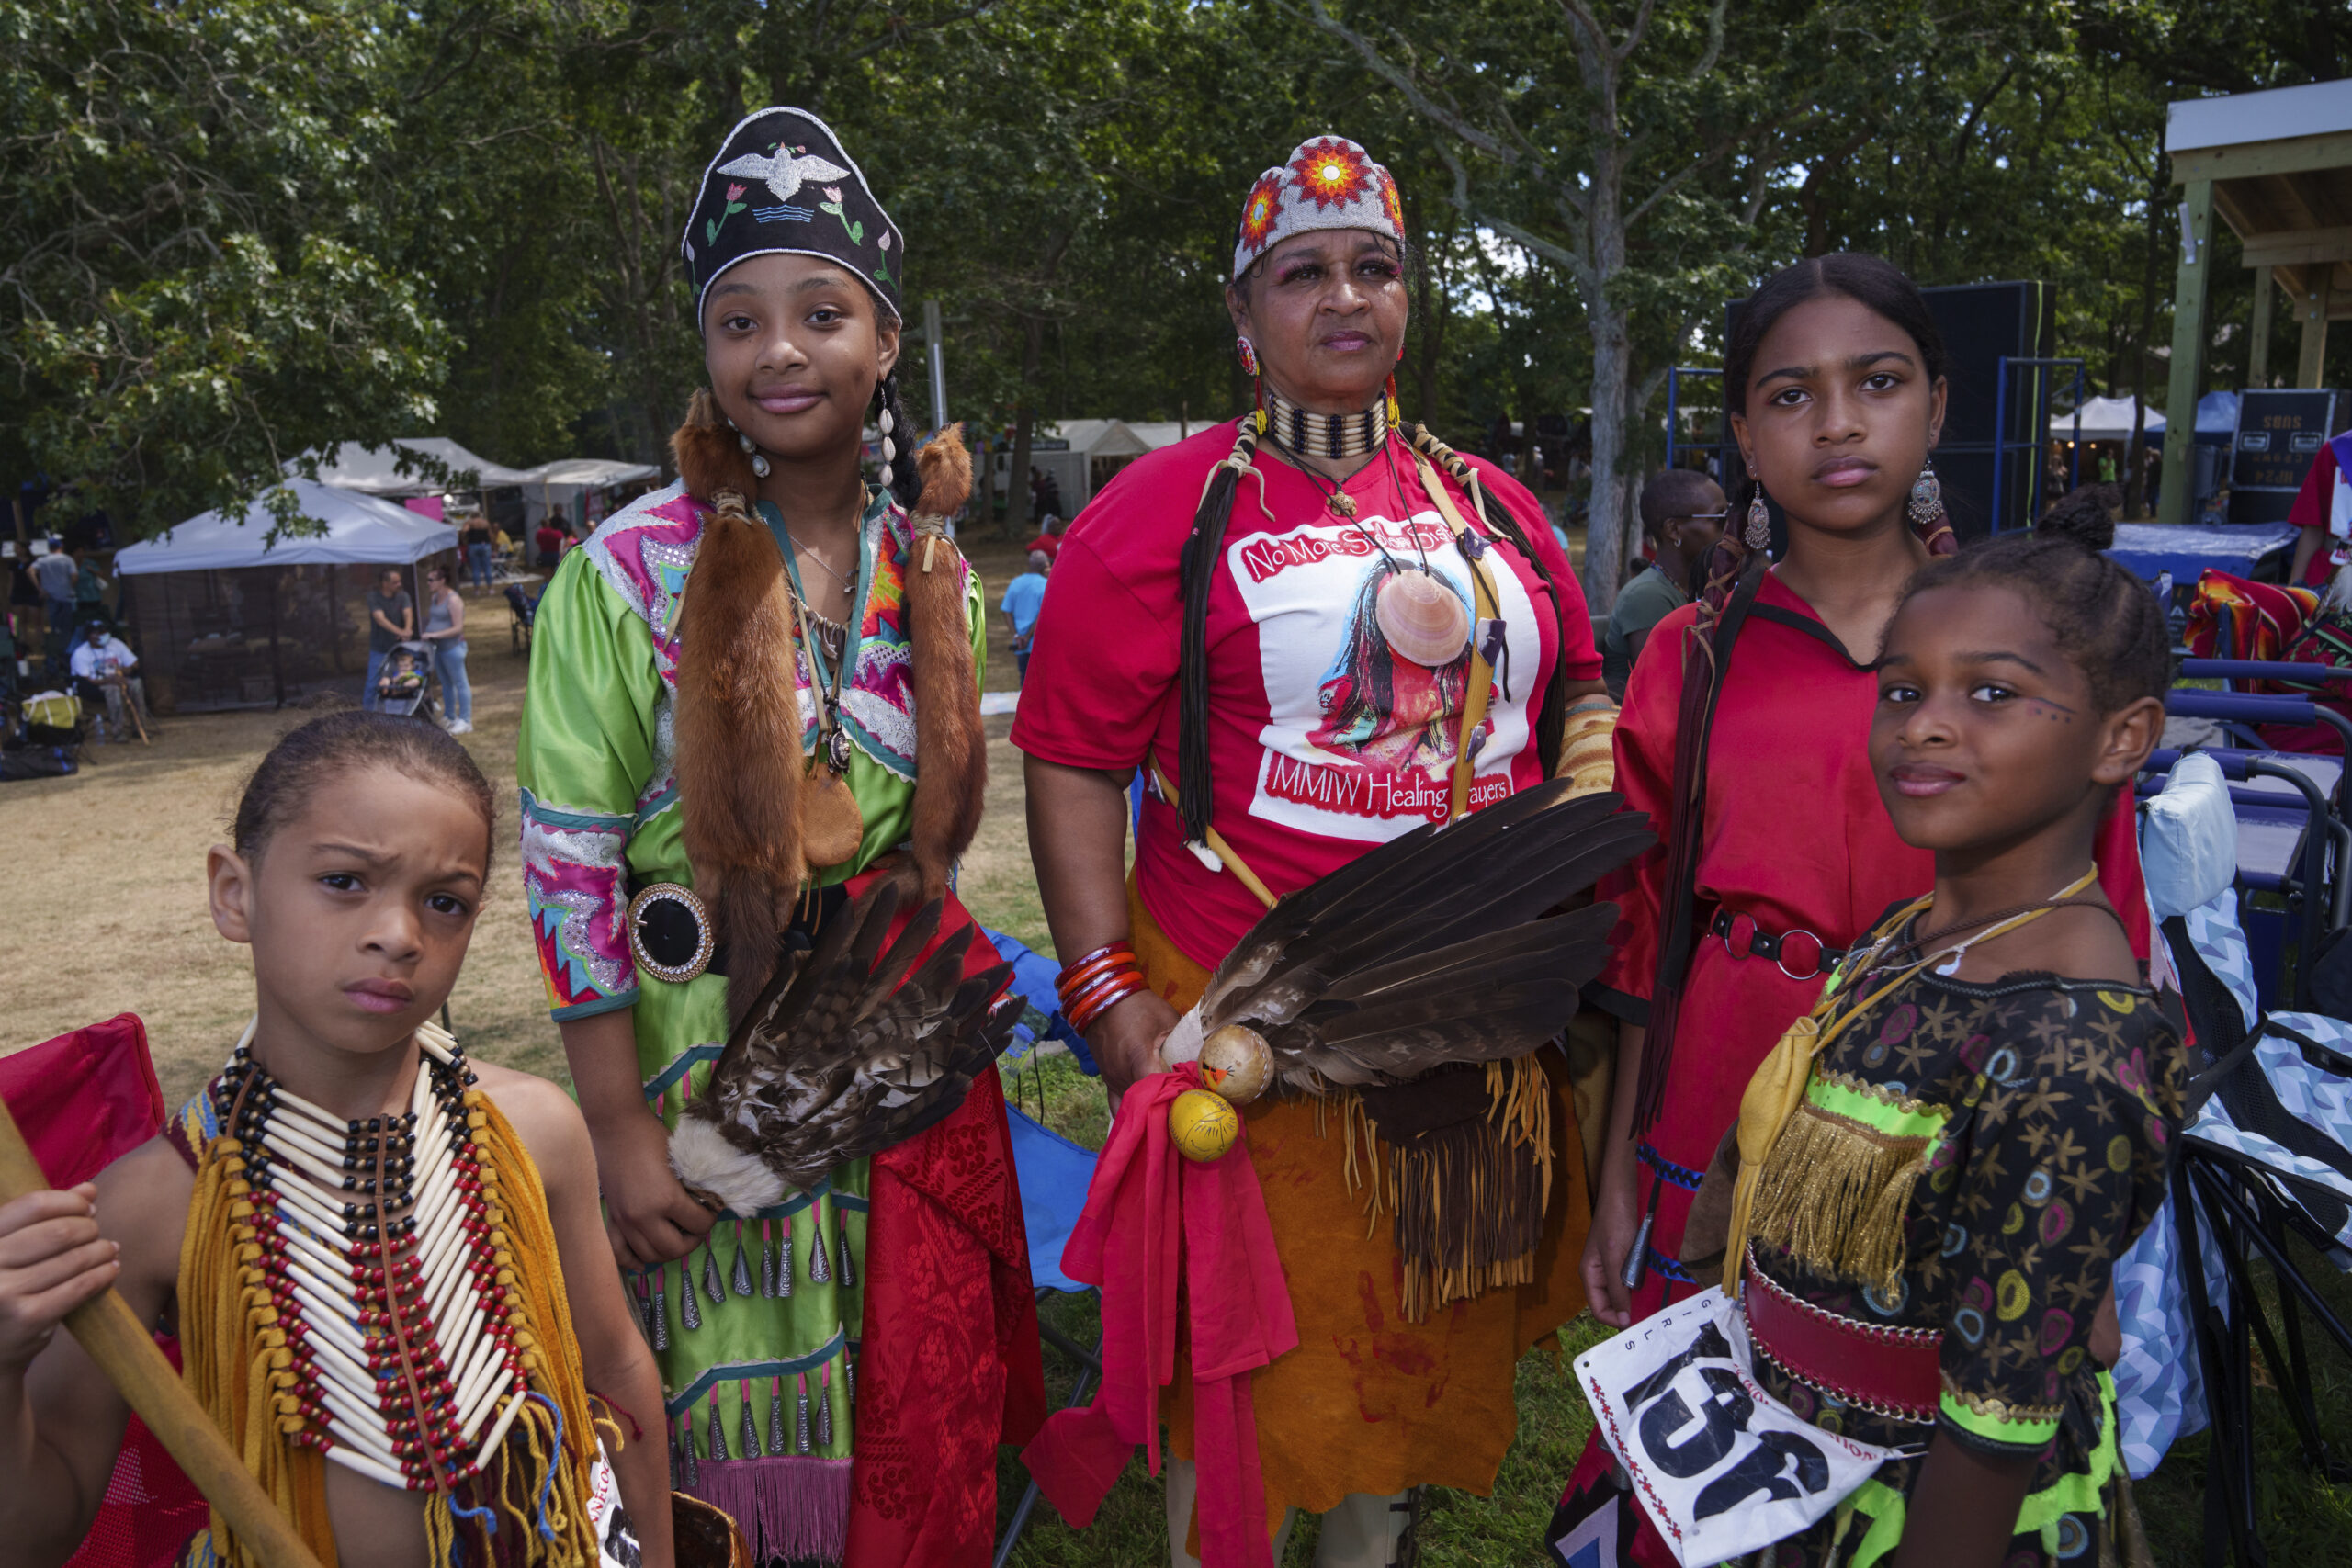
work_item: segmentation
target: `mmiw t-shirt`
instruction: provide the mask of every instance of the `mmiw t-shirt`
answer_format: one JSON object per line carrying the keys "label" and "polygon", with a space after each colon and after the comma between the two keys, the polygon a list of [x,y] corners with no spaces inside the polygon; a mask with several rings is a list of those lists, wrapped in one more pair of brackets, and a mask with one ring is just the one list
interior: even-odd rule
{"label": "mmiw t-shirt", "polygon": [[[1427,567],[1476,615],[1470,571],[1401,443],[1345,482],[1359,513],[1351,521],[1330,509],[1328,488],[1265,452],[1238,488],[1210,591],[1207,633],[1214,826],[1276,896],[1305,886],[1361,853],[1446,814],[1472,664],[1468,654],[1431,670],[1392,652],[1373,614],[1380,583],[1393,569]],[[1210,468],[1231,451],[1235,427],[1228,423],[1138,460],[1122,471],[1071,525],[1047,585],[1012,740],[1039,760],[1084,769],[1125,770],[1151,757],[1179,784],[1177,687],[1183,607],[1178,561]],[[1550,578],[1501,539],[1484,556],[1498,595],[1504,647],[1474,748],[1473,810],[1542,781],[1532,732],[1546,680],[1597,680],[1600,668],[1582,593],[1533,496],[1495,468],[1473,458],[1489,496],[1515,513]],[[1148,797],[1137,841],[1138,888],[1146,907],[1179,949],[1214,966],[1263,911],[1237,876],[1208,868],[1183,843],[1180,814]],[[1466,497],[1443,480],[1465,520],[1475,515]]]}

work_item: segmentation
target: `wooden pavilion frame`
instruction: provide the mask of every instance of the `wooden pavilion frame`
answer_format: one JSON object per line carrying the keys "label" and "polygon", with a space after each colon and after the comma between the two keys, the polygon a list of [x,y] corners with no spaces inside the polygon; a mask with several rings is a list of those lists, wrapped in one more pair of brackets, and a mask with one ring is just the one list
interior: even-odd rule
{"label": "wooden pavilion frame", "polygon": [[2244,263],[2256,273],[2248,384],[2266,385],[2275,291],[2283,291],[2302,327],[2296,387],[2320,386],[2330,321],[2352,318],[2352,79],[2170,105],[2165,141],[2175,180],[2181,187],[2181,252],[2177,270],[2159,521],[2182,523],[2189,516],[2194,412],[2204,380],[2213,223],[2217,215],[2243,243]]}

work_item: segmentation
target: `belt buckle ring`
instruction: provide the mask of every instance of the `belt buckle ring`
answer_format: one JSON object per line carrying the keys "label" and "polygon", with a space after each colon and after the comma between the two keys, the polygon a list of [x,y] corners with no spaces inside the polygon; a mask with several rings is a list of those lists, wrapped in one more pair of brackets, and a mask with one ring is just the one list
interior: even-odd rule
{"label": "belt buckle ring", "polygon": [[[1721,939],[1726,954],[1736,959],[1744,959],[1753,954],[1755,938],[1759,929],[1754,918],[1745,913],[1735,913],[1730,916]],[[1733,944],[1736,936],[1740,943],[1737,947]]]}
{"label": "belt buckle ring", "polygon": [[[1774,961],[1783,975],[1793,981],[1803,982],[1818,977],[1823,972],[1823,960],[1827,954],[1826,943],[1815,933],[1801,929],[1782,933]],[[1791,969],[1786,962],[1791,939],[1800,937],[1811,940],[1815,946],[1810,973],[1799,974]]]}

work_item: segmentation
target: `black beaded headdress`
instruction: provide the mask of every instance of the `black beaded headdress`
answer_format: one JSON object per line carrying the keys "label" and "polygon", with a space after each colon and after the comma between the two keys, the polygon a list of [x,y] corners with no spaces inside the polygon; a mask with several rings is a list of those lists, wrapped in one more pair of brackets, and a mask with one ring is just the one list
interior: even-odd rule
{"label": "black beaded headdress", "polygon": [[756,111],[733,127],[707,170],[681,245],[694,290],[697,322],[708,287],[729,267],[750,257],[778,253],[820,256],[842,263],[865,282],[894,321],[903,319],[899,268],[903,265],[903,236],[876,200],[858,167],[826,122],[800,109],[777,107]]}

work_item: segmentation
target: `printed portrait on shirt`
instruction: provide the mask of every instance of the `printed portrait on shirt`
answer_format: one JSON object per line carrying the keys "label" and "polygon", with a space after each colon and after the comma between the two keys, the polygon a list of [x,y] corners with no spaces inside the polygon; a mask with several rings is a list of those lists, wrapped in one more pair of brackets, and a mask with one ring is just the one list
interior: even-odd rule
{"label": "printed portrait on shirt", "polygon": [[[1300,528],[1253,533],[1229,544],[1226,565],[1259,634],[1261,672],[1268,713],[1250,814],[1297,830],[1363,841],[1384,841],[1445,815],[1469,693],[1470,652],[1436,668],[1419,664],[1392,650],[1374,615],[1380,586],[1395,568],[1427,569],[1469,608],[1476,604],[1468,570],[1439,514],[1426,509],[1407,521],[1371,516],[1350,521],[1327,514]],[[1489,685],[1487,714],[1471,741],[1476,764],[1471,791],[1474,807],[1510,795],[1511,760],[1530,743],[1526,682],[1510,675],[1539,667],[1540,644],[1533,605],[1514,573],[1492,571],[1505,633],[1505,653]]]}

